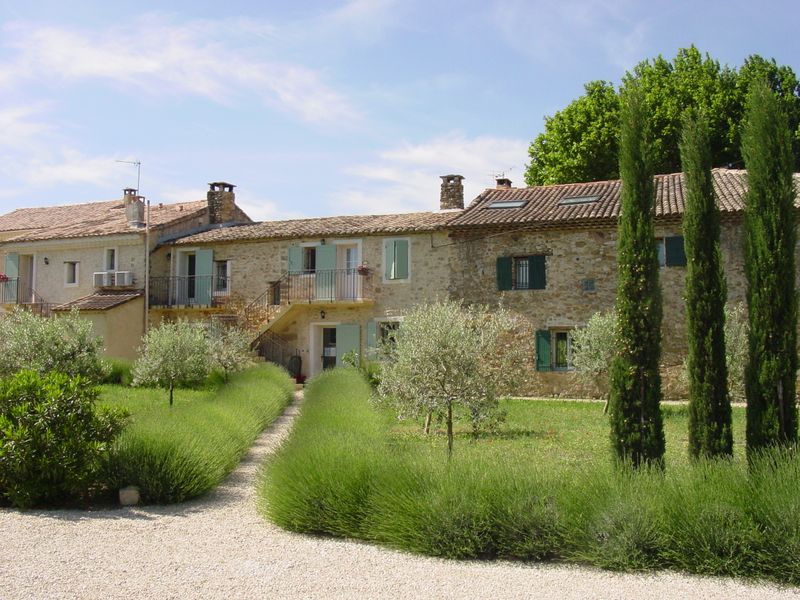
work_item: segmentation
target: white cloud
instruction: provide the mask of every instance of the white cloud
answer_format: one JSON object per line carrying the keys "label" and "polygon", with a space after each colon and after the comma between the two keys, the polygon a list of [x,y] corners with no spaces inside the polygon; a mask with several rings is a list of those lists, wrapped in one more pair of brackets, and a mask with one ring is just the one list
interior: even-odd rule
{"label": "white cloud", "polygon": [[53,129],[43,118],[43,114],[46,109],[46,104],[42,103],[32,104],[33,105],[0,107],[0,130],[3,134],[0,138],[0,147],[14,148],[15,152],[37,146],[41,137]]}
{"label": "white cloud", "polygon": [[464,176],[465,202],[469,202],[487,187],[494,185],[494,174],[502,172],[523,186],[524,164],[529,141],[520,139],[483,136],[469,138],[458,132],[416,144],[406,143],[379,153],[379,161],[349,167],[348,172],[356,178],[352,187],[335,192],[332,196],[332,210],[340,214],[348,212],[375,214],[439,209],[440,175],[459,174]]}
{"label": "white cloud", "polygon": [[495,5],[492,12],[492,20],[509,44],[520,52],[538,61],[561,64],[568,60],[575,61],[583,60],[588,52],[602,52],[609,63],[621,69],[629,69],[641,60],[649,26],[645,21],[637,21],[633,16],[638,5],[630,0],[563,0],[559,2],[516,0],[502,0]]}
{"label": "white cloud", "polygon": [[117,181],[119,176],[115,163],[115,158],[110,156],[88,156],[72,148],[64,148],[51,156],[43,158],[35,158],[21,166],[17,176],[30,185],[39,186],[77,184],[86,184],[100,186],[108,186]]}
{"label": "white cloud", "polygon": [[268,36],[273,29],[266,23],[242,19],[215,21],[191,21],[181,24],[174,24],[156,15],[148,15],[130,23],[100,31],[92,31],[18,22],[4,27],[5,45],[13,54],[0,68],[0,89],[10,89],[20,82],[106,80],[143,94],[187,94],[201,96],[213,102],[230,102],[239,97],[257,96],[267,103],[310,123],[346,123],[358,120],[359,114],[344,94],[332,88],[317,71],[302,65],[261,58],[265,48],[254,41]]}

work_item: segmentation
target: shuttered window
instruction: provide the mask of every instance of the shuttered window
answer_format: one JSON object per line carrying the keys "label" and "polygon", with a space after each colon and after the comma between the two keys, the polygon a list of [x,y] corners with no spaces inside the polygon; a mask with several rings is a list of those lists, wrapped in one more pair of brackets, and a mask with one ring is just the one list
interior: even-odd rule
{"label": "shuttered window", "polygon": [[687,260],[685,252],[683,236],[671,236],[657,239],[657,243],[659,263],[660,267],[683,267],[687,265]]}
{"label": "shuttered window", "polygon": [[497,282],[498,290],[533,290],[546,288],[546,263],[544,255],[529,255],[531,256],[503,257],[497,257]]}
{"label": "shuttered window", "polygon": [[384,241],[384,255],[385,261],[384,278],[388,281],[409,279],[410,270],[409,241],[408,239],[389,239]]}
{"label": "shuttered window", "polygon": [[537,371],[551,371],[551,354],[550,349],[551,335],[549,330],[538,330],[536,333],[536,367]]}

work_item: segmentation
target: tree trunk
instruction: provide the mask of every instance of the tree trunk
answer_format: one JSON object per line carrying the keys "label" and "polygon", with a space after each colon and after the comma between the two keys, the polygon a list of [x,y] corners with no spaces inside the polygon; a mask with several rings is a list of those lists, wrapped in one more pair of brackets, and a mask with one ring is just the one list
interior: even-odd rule
{"label": "tree trunk", "polygon": [[174,384],[174,380],[170,380],[169,391],[169,403],[170,409],[173,405],[173,400]]}
{"label": "tree trunk", "polygon": [[429,435],[430,431],[431,421],[432,421],[433,411],[430,409],[427,413],[425,420],[424,425],[423,431],[425,435]]}
{"label": "tree trunk", "polygon": [[448,447],[448,462],[450,459],[452,454],[453,440],[453,426],[452,405],[452,401],[448,401],[447,420],[447,425]]}

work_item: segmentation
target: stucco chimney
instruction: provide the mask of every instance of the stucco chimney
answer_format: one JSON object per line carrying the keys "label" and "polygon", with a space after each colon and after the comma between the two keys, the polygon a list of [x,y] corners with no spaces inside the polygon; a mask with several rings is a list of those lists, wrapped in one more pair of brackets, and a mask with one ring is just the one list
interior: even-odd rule
{"label": "stucco chimney", "polygon": [[226,182],[214,182],[209,184],[210,188],[207,194],[207,198],[209,214],[209,223],[214,224],[227,223],[235,221],[235,195],[233,189],[235,186]]}
{"label": "stucco chimney", "polygon": [[451,175],[440,176],[442,180],[440,198],[440,209],[464,209],[464,194],[462,181],[464,176],[451,174]]}
{"label": "stucco chimney", "polygon": [[502,190],[506,190],[511,189],[512,185],[511,180],[505,177],[498,177],[496,180],[496,189]]}
{"label": "stucco chimney", "polygon": [[126,187],[123,191],[123,201],[127,222],[130,227],[140,228],[144,226],[144,203],[141,196],[137,196],[136,189]]}

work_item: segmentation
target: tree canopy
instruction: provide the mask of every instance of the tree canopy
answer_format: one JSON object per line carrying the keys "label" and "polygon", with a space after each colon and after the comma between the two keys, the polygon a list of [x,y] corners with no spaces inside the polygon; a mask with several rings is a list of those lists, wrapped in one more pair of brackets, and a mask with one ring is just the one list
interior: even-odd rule
{"label": "tree canopy", "polygon": [[[623,77],[623,84],[633,78],[639,79],[645,92],[645,104],[650,123],[653,167],[655,174],[681,171],[679,146],[682,114],[686,108],[697,108],[708,117],[712,165],[716,167],[730,165],[742,167],[741,135],[747,95],[753,81],[767,80],[787,115],[793,136],[793,157],[795,170],[800,168],[800,84],[793,69],[757,55],[749,56],[738,69],[722,65],[707,54],[703,55],[695,46],[679,50],[672,61],[661,57],[643,61]],[[553,116],[545,117],[545,130],[533,140],[529,148],[530,161],[525,174],[527,185],[566,183],[619,178],[619,89],[607,81],[593,81],[585,85],[585,93]]]}

